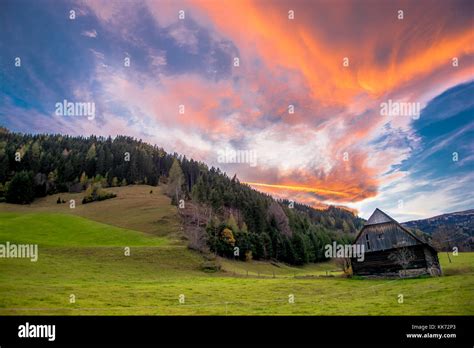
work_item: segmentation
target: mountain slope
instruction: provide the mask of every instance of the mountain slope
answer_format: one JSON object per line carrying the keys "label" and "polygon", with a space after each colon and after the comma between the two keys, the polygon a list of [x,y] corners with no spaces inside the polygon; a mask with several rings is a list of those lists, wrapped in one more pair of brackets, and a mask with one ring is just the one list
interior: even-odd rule
{"label": "mountain slope", "polygon": [[428,234],[432,237],[432,242],[440,249],[449,250],[456,246],[460,250],[470,251],[474,250],[474,209],[469,210],[444,214],[425,219],[406,222],[402,224],[406,227],[414,229],[418,229]]}

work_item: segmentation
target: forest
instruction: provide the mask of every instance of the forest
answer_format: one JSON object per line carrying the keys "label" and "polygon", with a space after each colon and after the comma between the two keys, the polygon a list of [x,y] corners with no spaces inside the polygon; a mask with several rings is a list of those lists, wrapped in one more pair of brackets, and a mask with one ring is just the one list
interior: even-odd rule
{"label": "forest", "polygon": [[172,203],[177,206],[188,236],[190,247],[202,251],[209,251],[221,256],[239,259],[275,260],[297,265],[324,260],[324,245],[334,242],[350,243],[356,233],[365,221],[344,209],[332,206],[322,211],[296,202],[277,200],[240,182],[236,176],[230,177],[220,170],[176,153],[170,154],[161,148],[127,136],[107,137],[91,136],[87,137],[56,134],[24,134],[11,132],[5,128],[0,128],[0,201],[17,204],[28,204],[38,197],[66,192],[85,192],[83,204],[116,196],[109,193],[101,193],[102,188],[144,184],[154,186],[163,186]]}

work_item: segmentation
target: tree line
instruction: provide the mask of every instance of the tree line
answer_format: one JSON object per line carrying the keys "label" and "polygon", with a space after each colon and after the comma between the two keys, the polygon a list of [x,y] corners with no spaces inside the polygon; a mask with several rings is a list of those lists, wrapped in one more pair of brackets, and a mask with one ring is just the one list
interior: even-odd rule
{"label": "tree line", "polygon": [[202,233],[205,247],[222,256],[243,259],[272,259],[293,264],[301,264],[324,260],[324,246],[335,240],[342,243],[350,242],[364,221],[348,211],[335,207],[324,210],[317,210],[305,205],[286,201],[279,201],[240,182],[236,176],[231,178],[219,169],[175,153],[169,154],[161,148],[127,136],[107,137],[75,137],[58,134],[26,134],[9,132],[6,128],[0,128],[0,200],[20,204],[30,203],[37,197],[64,192],[78,192],[97,187],[112,187],[133,184],[164,185],[174,205],[190,202],[206,210],[203,227],[197,226]]}

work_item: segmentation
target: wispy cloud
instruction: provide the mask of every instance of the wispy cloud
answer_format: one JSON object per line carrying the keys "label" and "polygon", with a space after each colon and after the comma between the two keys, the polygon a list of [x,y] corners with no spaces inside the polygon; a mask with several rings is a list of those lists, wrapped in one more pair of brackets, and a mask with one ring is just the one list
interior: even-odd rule
{"label": "wispy cloud", "polygon": [[92,38],[96,38],[97,36],[98,35],[96,30],[94,29],[90,30],[86,30],[81,33],[81,35],[87,37]]}

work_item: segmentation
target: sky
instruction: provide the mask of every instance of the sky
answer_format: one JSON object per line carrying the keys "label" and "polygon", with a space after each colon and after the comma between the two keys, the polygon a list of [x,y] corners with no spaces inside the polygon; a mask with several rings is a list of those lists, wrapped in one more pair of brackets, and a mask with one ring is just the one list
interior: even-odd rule
{"label": "sky", "polygon": [[[318,208],[334,205],[348,207],[367,219],[377,206],[401,222],[474,208],[474,5],[473,1],[284,0],[192,0],[94,1],[0,0],[0,124],[13,131],[32,133],[58,133],[74,135],[129,135],[220,168],[258,190]],[[65,101],[73,103],[94,103],[94,117],[58,114],[56,104]],[[222,156],[233,152],[240,157]]]}

